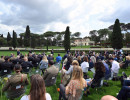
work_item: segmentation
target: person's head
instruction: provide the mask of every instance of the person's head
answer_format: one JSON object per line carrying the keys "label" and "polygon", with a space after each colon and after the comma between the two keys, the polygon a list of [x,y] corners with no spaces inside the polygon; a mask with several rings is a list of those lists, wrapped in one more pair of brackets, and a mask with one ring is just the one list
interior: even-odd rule
{"label": "person's head", "polygon": [[60,54],[57,55],[60,56]]}
{"label": "person's head", "polygon": [[88,62],[88,57],[86,55],[83,59],[83,61]]}
{"label": "person's head", "polygon": [[77,66],[79,66],[79,64],[77,60],[73,60],[72,65]]}
{"label": "person's head", "polygon": [[52,66],[54,64],[53,60],[50,60],[49,62],[49,66]]}
{"label": "person's head", "polygon": [[31,83],[30,94],[29,92],[30,96],[30,100],[46,100],[45,93],[46,93],[45,84],[42,76],[38,74],[34,74],[36,75],[32,75],[31,78]]}
{"label": "person's head", "polygon": [[24,61],[28,61],[28,58],[26,57],[24,57]]}
{"label": "person's head", "polygon": [[90,60],[94,63],[96,63],[96,58],[93,56],[91,56]]}
{"label": "person's head", "polygon": [[47,58],[45,54],[42,59],[42,60],[47,61]]}
{"label": "person's head", "polygon": [[72,63],[72,59],[69,55],[67,58],[67,62],[68,60],[71,64]]}
{"label": "person's head", "polygon": [[118,99],[110,95],[106,95],[102,97],[101,100],[118,100]]}
{"label": "person's head", "polygon": [[109,54],[109,58],[112,58],[114,56],[111,54]]}
{"label": "person's head", "polygon": [[109,59],[109,62],[113,63],[111,62],[113,62],[113,58],[111,56]]}
{"label": "person's head", "polygon": [[16,73],[21,72],[22,68],[20,64],[16,64],[14,67],[14,70]]}
{"label": "person's head", "polygon": [[130,61],[128,60],[130,60],[130,56],[126,56],[126,60]]}
{"label": "person's head", "polygon": [[78,55],[77,60],[80,60],[81,62],[81,57],[79,56]]}
{"label": "person's head", "polygon": [[50,57],[53,57],[53,54],[50,54]]}
{"label": "person's head", "polygon": [[1,56],[2,59],[4,59],[4,56]]}
{"label": "person's head", "polygon": [[101,71],[105,73],[105,67],[103,63],[99,61],[100,62],[96,62],[94,67],[95,67],[96,72],[100,72],[98,71],[102,72]]}
{"label": "person's head", "polygon": [[7,56],[6,55],[4,59],[6,60],[4,61],[9,61],[9,57]]}
{"label": "person's head", "polygon": [[79,80],[80,81],[80,85],[82,89],[83,87],[83,72],[80,66],[75,66],[73,69],[72,76],[71,80]]}

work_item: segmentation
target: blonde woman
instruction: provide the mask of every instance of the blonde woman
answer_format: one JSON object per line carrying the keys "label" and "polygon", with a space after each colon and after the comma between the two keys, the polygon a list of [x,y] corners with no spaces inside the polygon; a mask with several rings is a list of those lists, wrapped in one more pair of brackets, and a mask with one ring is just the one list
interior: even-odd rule
{"label": "blonde woman", "polygon": [[120,63],[120,67],[125,69],[128,68],[128,67],[130,63],[130,56],[126,56],[126,60],[122,63]]}
{"label": "blonde woman", "polygon": [[77,60],[73,60],[72,64],[68,70],[67,71],[64,69],[63,68],[61,72],[62,84],[67,85],[70,80],[70,79],[72,75],[73,69],[75,66],[79,66],[79,64]]}
{"label": "blonde woman", "polygon": [[44,74],[44,71],[42,70],[46,70],[44,69],[48,68],[48,61],[46,56],[45,54],[40,62],[40,68]]}
{"label": "blonde woman", "polygon": [[81,67],[77,66],[75,66],[73,70],[72,77],[68,85],[67,85],[65,88],[63,84],[60,84],[60,91],[59,100],[61,100],[62,97],[64,100],[80,100],[81,99],[82,91],[86,86],[87,88],[87,84],[83,77],[83,73]]}

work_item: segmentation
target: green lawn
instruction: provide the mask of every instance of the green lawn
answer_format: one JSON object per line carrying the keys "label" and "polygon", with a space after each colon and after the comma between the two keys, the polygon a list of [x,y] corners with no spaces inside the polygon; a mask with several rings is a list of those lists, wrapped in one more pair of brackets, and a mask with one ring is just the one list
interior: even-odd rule
{"label": "green lawn", "polygon": [[[112,80],[108,81],[109,85],[109,87],[101,86],[103,87],[99,88],[97,92],[96,91],[95,89],[90,88],[90,93],[92,94],[88,95],[88,97],[84,96],[83,96],[82,100],[100,100],[102,96],[107,95],[111,95],[116,96],[116,92],[117,94],[121,88],[121,86],[120,81],[110,81]],[[47,87],[46,90],[49,94],[50,92],[50,94],[52,98],[52,100],[58,100],[59,93],[57,92],[57,88],[58,88],[61,81],[60,82],[61,78],[60,80],[60,74],[59,72],[56,84],[56,86]],[[130,68],[128,69],[120,69],[119,74],[120,77],[121,75],[123,70],[128,76],[129,74]],[[10,52],[4,51],[0,51],[0,55],[10,55],[11,52]],[[1,98],[0,96],[0,100],[7,100],[6,96],[3,94]],[[30,85],[27,86],[26,94],[27,94],[29,93]],[[88,74],[91,78],[92,76],[92,72],[88,72]],[[0,91],[2,87],[2,84],[0,84]],[[57,53],[55,53],[54,57],[58,56],[57,55]],[[20,100],[21,96],[20,98],[14,99],[16,100]],[[65,55],[63,53],[62,52],[61,56]],[[24,54],[29,52],[22,52]],[[11,53],[15,53],[16,55],[16,51],[14,52]],[[39,53],[38,51],[37,53]]]}

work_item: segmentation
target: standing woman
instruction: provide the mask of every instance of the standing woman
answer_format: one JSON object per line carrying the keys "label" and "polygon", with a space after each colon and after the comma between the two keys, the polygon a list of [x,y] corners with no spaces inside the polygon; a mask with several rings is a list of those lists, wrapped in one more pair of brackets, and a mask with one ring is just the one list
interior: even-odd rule
{"label": "standing woman", "polygon": [[41,75],[37,74],[33,75],[31,77],[31,87],[29,95],[26,95],[21,98],[21,100],[52,100],[50,94],[45,92],[47,91],[46,90],[44,81]]}
{"label": "standing woman", "polygon": [[40,68],[42,71],[43,74],[44,72],[44,71],[47,67],[48,69],[48,61],[46,56],[45,54],[40,62]]}
{"label": "standing woman", "polygon": [[68,85],[67,85],[65,88],[63,84],[60,84],[60,91],[59,100],[61,100],[62,97],[64,100],[81,100],[82,96],[82,91],[86,86],[87,88],[87,84],[84,78],[83,77],[83,73],[81,67],[77,66],[75,66],[73,70],[72,77]]}

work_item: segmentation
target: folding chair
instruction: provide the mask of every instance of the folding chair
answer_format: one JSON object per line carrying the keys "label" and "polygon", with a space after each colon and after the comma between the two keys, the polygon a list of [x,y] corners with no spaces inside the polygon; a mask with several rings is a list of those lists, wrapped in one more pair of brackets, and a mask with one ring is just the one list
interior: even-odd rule
{"label": "folding chair", "polygon": [[51,86],[56,85],[57,75],[55,75],[50,78],[46,80],[45,81],[45,86],[47,87]]}
{"label": "folding chair", "polygon": [[32,76],[34,74],[40,74],[41,75],[42,74],[42,70],[33,68],[30,72],[29,75],[30,76]]}

